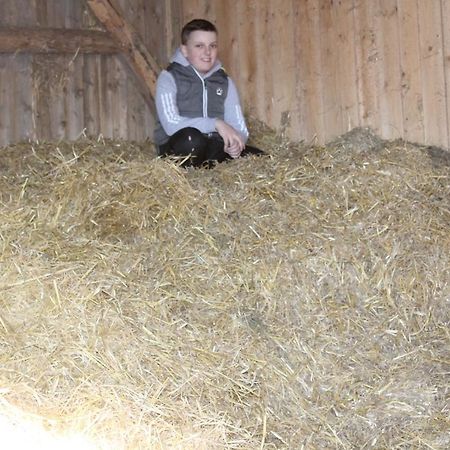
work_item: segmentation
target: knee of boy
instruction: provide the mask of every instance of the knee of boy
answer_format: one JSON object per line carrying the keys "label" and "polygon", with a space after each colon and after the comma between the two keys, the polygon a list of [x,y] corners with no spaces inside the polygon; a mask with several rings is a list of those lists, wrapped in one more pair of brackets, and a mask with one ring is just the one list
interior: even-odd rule
{"label": "knee of boy", "polygon": [[185,155],[197,153],[201,153],[207,145],[206,139],[199,130],[189,127],[180,130],[171,137],[169,141],[170,146],[175,154]]}
{"label": "knee of boy", "polygon": [[187,142],[188,145],[192,145],[192,147],[198,148],[202,148],[207,146],[207,140],[205,137],[198,129],[194,128],[186,128],[185,134]]}

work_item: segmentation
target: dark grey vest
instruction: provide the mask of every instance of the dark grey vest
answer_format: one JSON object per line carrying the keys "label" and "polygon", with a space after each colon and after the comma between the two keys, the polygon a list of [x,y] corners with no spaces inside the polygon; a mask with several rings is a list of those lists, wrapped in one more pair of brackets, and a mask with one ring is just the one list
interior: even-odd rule
{"label": "dark grey vest", "polygon": [[[188,118],[204,117],[203,92],[203,85],[202,81],[191,66],[184,66],[178,63],[172,62],[166,70],[173,75],[177,88],[177,92],[176,101],[180,115]],[[203,80],[206,91],[206,116],[212,118],[217,118],[224,119],[224,105],[228,92],[228,77],[224,69],[220,69]],[[155,143],[160,145],[168,141],[168,137],[158,119],[155,130]]]}

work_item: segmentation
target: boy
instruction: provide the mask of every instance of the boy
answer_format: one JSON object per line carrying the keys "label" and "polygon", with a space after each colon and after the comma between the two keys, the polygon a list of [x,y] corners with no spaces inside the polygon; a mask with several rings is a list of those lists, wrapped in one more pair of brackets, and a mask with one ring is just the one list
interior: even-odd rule
{"label": "boy", "polygon": [[224,71],[218,57],[217,29],[211,22],[201,19],[195,19],[185,25],[182,30],[181,37],[182,44],[171,59],[171,64],[158,77],[156,89],[156,107],[159,120],[155,130],[155,142],[158,147],[158,155],[171,155],[187,157],[186,165],[199,166],[206,162],[219,162],[248,154],[262,154],[261,150],[246,145],[248,132],[241,108],[237,91],[233,82]]}

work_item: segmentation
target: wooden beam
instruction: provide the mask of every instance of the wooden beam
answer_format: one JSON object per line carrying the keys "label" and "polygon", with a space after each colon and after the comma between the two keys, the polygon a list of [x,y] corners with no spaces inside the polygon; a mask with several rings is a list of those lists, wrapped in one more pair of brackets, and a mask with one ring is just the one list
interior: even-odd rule
{"label": "wooden beam", "polygon": [[129,22],[125,20],[119,7],[114,4],[113,0],[87,0],[87,3],[98,20],[111,35],[111,37],[123,53],[136,74],[141,78],[152,97],[155,97],[156,85],[156,79],[161,69],[155,59],[146,48],[142,40],[139,35]]}
{"label": "wooden beam", "polygon": [[120,50],[107,32],[95,30],[85,30],[42,28],[0,28],[0,53],[13,53],[20,52],[43,53],[98,53],[102,54],[115,53],[119,52]]}

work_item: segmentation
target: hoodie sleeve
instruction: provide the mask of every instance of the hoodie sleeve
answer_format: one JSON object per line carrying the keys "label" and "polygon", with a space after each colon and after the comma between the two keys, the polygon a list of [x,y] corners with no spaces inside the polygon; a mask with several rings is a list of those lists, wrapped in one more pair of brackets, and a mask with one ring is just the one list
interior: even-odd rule
{"label": "hoodie sleeve", "polygon": [[196,128],[203,133],[215,132],[215,118],[206,118],[202,117],[194,118],[183,117],[179,113],[176,101],[177,89],[175,81],[173,77],[169,72],[164,70],[158,77],[156,88],[156,96],[155,100],[158,117],[164,130],[168,136],[171,136],[182,128],[191,127]]}
{"label": "hoodie sleeve", "polygon": [[244,142],[247,142],[249,135],[245,120],[240,103],[238,92],[236,87],[234,83],[230,77],[228,79],[228,92],[227,97],[225,100],[225,111],[224,120],[230,125],[238,132],[243,136]]}

